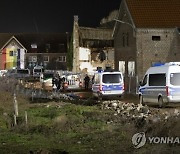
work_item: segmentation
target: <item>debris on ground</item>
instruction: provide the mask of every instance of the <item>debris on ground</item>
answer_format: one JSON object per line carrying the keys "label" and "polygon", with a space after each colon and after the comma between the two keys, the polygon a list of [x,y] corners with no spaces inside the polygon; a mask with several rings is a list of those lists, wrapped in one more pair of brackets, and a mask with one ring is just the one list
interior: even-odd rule
{"label": "debris on ground", "polygon": [[101,107],[102,109],[106,109],[110,110],[115,111],[114,115],[117,116],[121,116],[126,119],[129,120],[133,120],[138,123],[138,122],[149,123],[156,123],[160,121],[166,121],[171,117],[176,117],[180,116],[180,111],[179,109],[175,109],[170,112],[160,112],[160,109],[154,108],[150,108],[150,107],[146,105],[144,106],[141,104],[127,103],[117,100],[110,100],[106,101],[103,101]]}

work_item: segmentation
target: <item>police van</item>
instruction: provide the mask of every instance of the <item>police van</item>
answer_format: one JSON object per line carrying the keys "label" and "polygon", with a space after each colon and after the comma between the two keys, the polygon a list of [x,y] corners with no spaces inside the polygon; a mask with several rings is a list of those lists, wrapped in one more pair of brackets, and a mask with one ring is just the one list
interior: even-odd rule
{"label": "police van", "polygon": [[124,93],[124,85],[123,76],[121,72],[105,71],[99,71],[94,74],[94,75],[92,83],[92,89],[93,95],[99,99],[103,99],[101,98],[108,96],[106,97],[113,96],[122,96]]}
{"label": "police van", "polygon": [[169,103],[173,103],[180,102],[180,62],[169,62],[171,63],[166,63],[162,65],[158,66],[150,67],[147,71],[142,82],[140,82],[139,93],[140,104],[151,103],[155,103],[159,105],[159,107],[161,107]]}

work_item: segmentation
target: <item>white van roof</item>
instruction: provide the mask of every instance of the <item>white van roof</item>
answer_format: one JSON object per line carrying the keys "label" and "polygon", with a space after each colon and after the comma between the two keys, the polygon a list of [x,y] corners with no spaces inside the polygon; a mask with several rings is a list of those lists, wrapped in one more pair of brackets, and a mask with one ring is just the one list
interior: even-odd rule
{"label": "white van roof", "polygon": [[96,74],[122,74],[122,72],[118,71],[106,71],[98,72],[97,70]]}
{"label": "white van roof", "polygon": [[169,62],[171,63],[166,63],[163,65],[150,67],[147,71],[146,74],[150,74],[165,73],[169,73],[167,72],[175,73],[179,72],[180,74],[180,62]]}

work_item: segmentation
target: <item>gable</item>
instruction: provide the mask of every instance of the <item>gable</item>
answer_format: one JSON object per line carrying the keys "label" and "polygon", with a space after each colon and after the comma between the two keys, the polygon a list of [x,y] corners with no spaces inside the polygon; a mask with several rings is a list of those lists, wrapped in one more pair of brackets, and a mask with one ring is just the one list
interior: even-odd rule
{"label": "gable", "polygon": [[13,36],[3,45],[3,48],[2,46],[1,51],[6,48],[11,48],[20,49],[21,48],[25,50],[26,51],[27,51],[25,47]]}

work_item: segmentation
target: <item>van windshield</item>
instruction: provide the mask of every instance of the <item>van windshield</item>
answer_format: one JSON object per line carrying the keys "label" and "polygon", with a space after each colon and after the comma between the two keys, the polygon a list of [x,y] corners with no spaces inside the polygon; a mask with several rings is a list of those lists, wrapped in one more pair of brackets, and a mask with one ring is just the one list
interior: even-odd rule
{"label": "van windshield", "polygon": [[180,73],[171,73],[170,76],[170,84],[177,86],[180,86]]}
{"label": "van windshield", "polygon": [[44,75],[44,79],[48,79],[53,78],[54,74],[44,74],[43,77]]}
{"label": "van windshield", "polygon": [[40,69],[34,69],[34,73],[35,72],[39,73],[43,71]]}
{"label": "van windshield", "polygon": [[29,70],[25,69],[21,69],[16,71],[18,72],[16,73],[25,74],[29,74]]}
{"label": "van windshield", "polygon": [[103,77],[103,81],[102,79],[103,83],[120,83],[121,81],[121,75],[119,74],[104,74]]}

